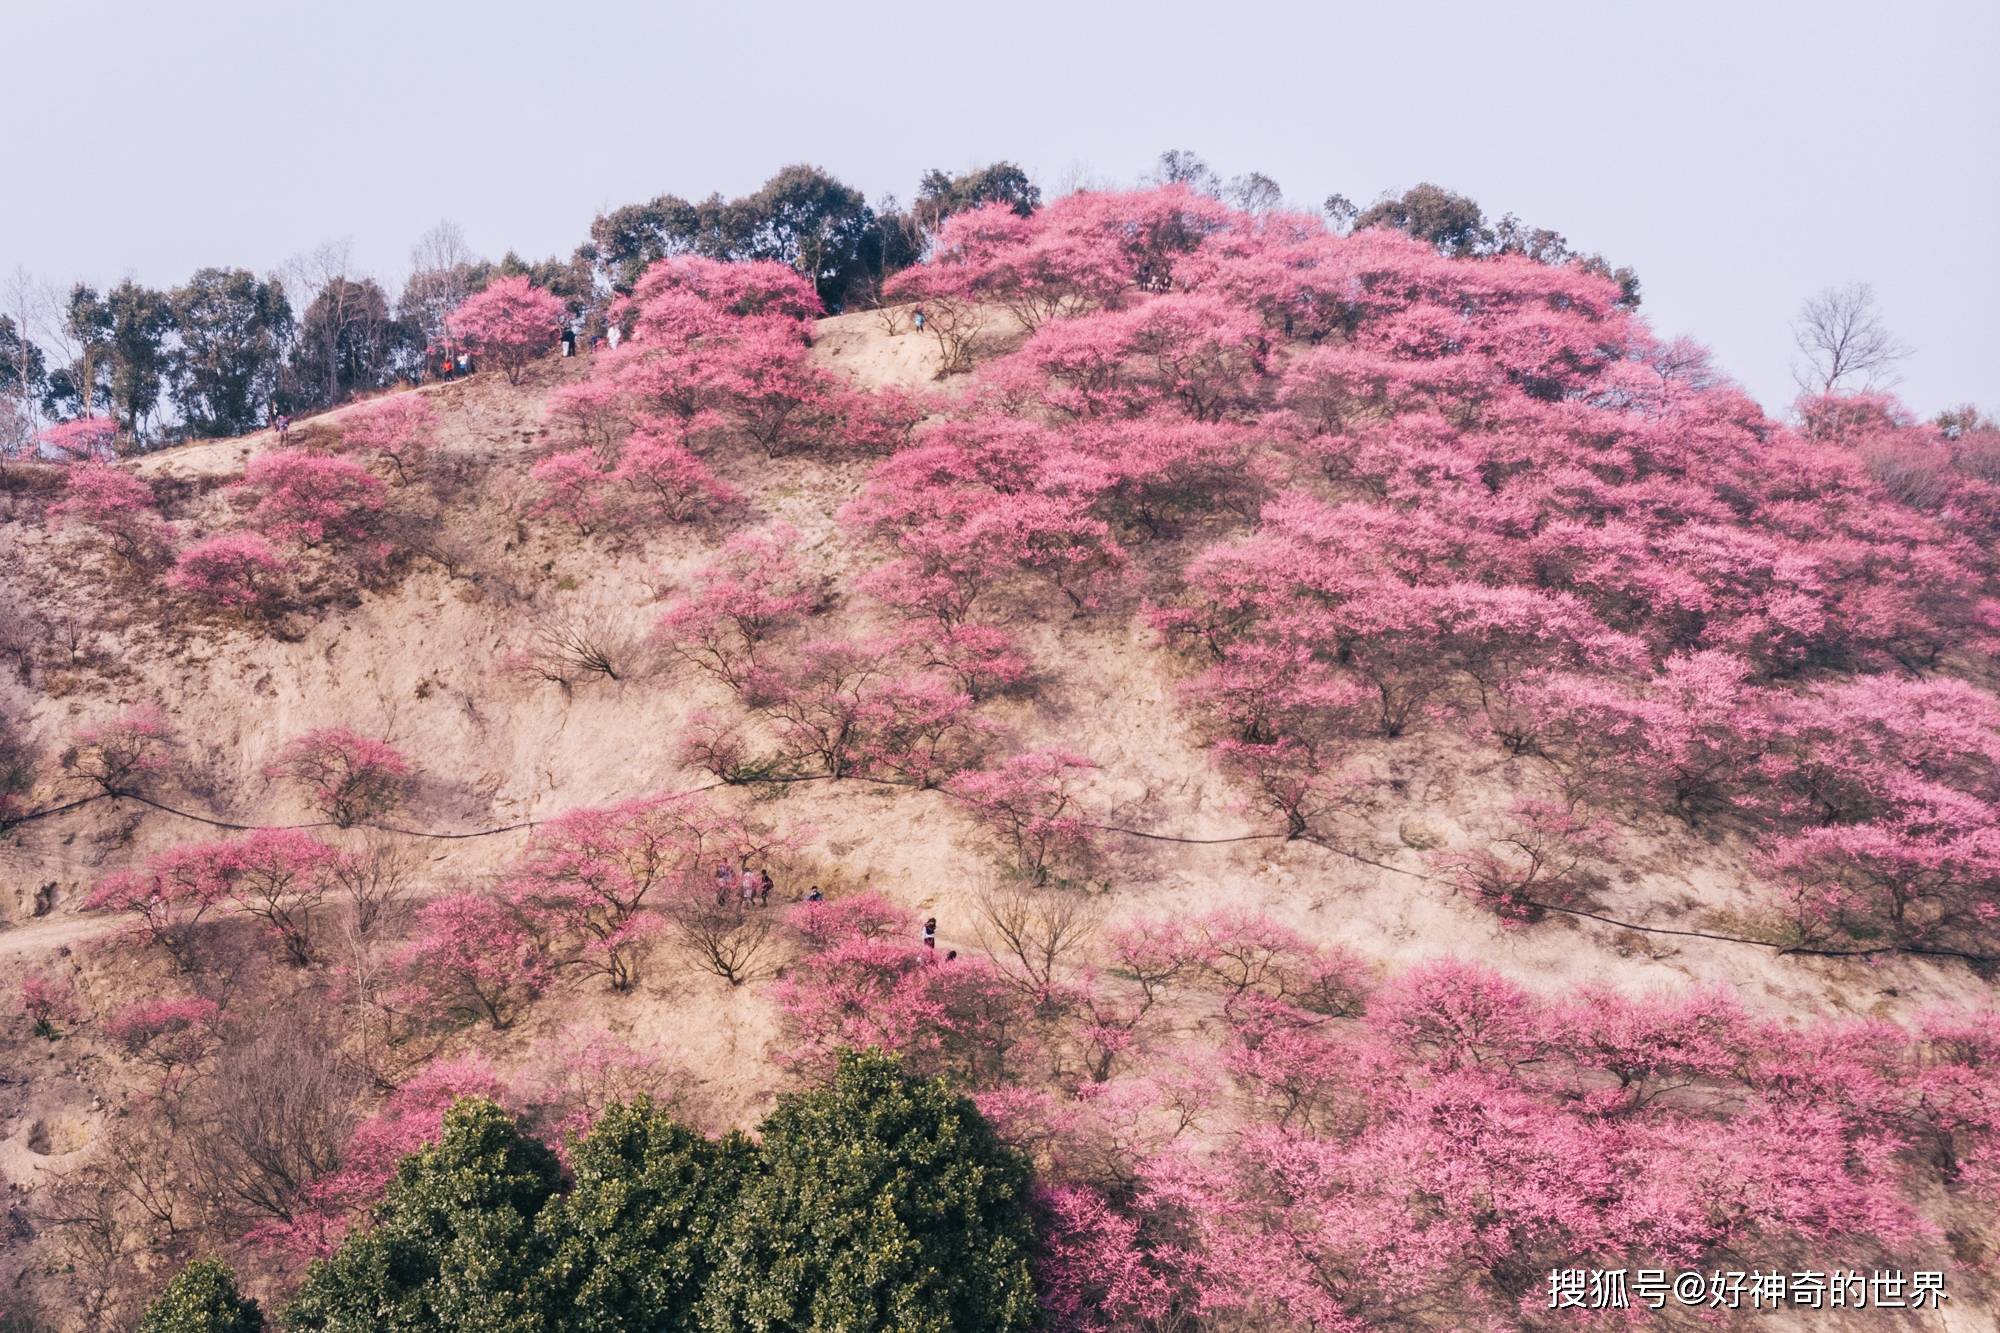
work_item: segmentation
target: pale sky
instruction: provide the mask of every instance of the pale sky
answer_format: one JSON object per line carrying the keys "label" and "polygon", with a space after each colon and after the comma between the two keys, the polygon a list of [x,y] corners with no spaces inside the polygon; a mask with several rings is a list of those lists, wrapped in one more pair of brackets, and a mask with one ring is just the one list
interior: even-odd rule
{"label": "pale sky", "polygon": [[238,0],[1,0],[0,273],[20,265],[51,281],[178,283],[202,265],[269,268],[325,241],[349,240],[360,268],[393,285],[416,238],[442,218],[457,221],[479,253],[568,254],[599,210],[661,194],[745,193],[787,162],[815,162],[876,198],[911,194],[922,171],[1015,159],[1051,188],[1075,178],[1134,181],[1164,147],[1191,148],[1224,175],[1263,170],[1304,206],[1338,190],[1361,203],[1427,179],[1475,197],[1493,218],[1508,210],[1640,271],[1646,315],[1661,332],[1691,334],[1774,412],[1789,402],[1790,320],[1807,294],[1855,279],[1872,281],[1889,324],[1914,350],[1898,389],[1923,414],[1969,400],[2000,414],[2000,261],[1997,257],[2000,5],[1984,0],[1513,3],[1055,3],[699,4]]}

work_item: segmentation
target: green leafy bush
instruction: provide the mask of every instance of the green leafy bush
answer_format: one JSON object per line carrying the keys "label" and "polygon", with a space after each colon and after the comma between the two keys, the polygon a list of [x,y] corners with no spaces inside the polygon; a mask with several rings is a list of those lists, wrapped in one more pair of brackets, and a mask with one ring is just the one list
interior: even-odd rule
{"label": "green leafy bush", "polygon": [[167,1286],[146,1312],[138,1326],[139,1333],[261,1333],[266,1324],[257,1302],[240,1296],[231,1268],[218,1260],[205,1258],[191,1261]]}

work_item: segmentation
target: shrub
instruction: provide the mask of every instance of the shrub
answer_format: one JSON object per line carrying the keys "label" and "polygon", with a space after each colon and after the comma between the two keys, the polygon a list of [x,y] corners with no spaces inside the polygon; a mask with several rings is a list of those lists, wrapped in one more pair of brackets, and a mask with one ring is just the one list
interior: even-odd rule
{"label": "shrub", "polygon": [[152,487],[139,477],[104,462],[89,460],[65,469],[65,499],[50,507],[49,512],[92,529],[121,561],[137,569],[151,564],[169,544],[169,536],[159,516]]}
{"label": "shrub", "polygon": [[403,801],[411,771],[407,760],[387,742],[357,734],[349,728],[336,726],[314,729],[287,742],[274,762],[266,766],[266,775],[291,781],[303,788],[316,807],[337,826],[344,828],[387,815]]}
{"label": "shrub", "polygon": [[990,728],[974,713],[971,697],[941,678],[899,672],[895,658],[899,644],[893,640],[819,640],[807,643],[790,660],[751,672],[746,681],[746,699],[775,721],[784,755],[793,764],[808,764],[834,778],[894,775],[924,786],[936,786],[977,762]]}
{"label": "shrub", "polygon": [[395,1311],[393,1326],[416,1329],[539,1328],[552,1311],[546,1286],[539,1280],[548,1245],[537,1233],[535,1220],[560,1186],[560,1167],[548,1148],[522,1135],[506,1113],[489,1101],[469,1099],[446,1114],[442,1140],[405,1158],[367,1229],[348,1239],[332,1257],[314,1262],[284,1318],[289,1329],[328,1331],[381,1326],[384,1311]]}
{"label": "shrub", "polygon": [[537,614],[531,621],[523,645],[504,655],[502,668],[520,676],[568,687],[597,675],[613,682],[643,676],[652,667],[655,657],[643,629],[632,625],[629,613],[622,607],[562,605]]}
{"label": "shrub", "polygon": [[431,899],[417,913],[415,935],[394,960],[405,980],[397,998],[433,1021],[486,1022],[495,1029],[506,1029],[549,980],[551,966],[539,942],[513,906],[476,893],[454,893]]}
{"label": "shrub", "polygon": [[343,447],[372,456],[388,467],[399,481],[407,481],[421,472],[438,428],[438,415],[427,398],[411,392],[377,399],[349,410],[338,422]]}
{"label": "shrub", "polygon": [[259,497],[253,517],[271,539],[307,546],[356,547],[369,542],[385,500],[383,483],[357,464],[342,458],[321,456],[300,450],[273,450],[251,458],[242,485]]}
{"label": "shrub", "polygon": [[148,1308],[138,1326],[139,1333],[261,1333],[266,1324],[258,1303],[239,1294],[231,1268],[216,1259],[195,1259],[180,1271]]}
{"label": "shrub", "polygon": [[182,550],[166,579],[167,587],[219,608],[245,612],[270,611],[280,599],[288,565],[264,539],[250,532],[219,535]]}
{"label": "shrub", "polygon": [[22,979],[19,994],[21,1012],[29,1018],[34,1034],[52,1042],[61,1035],[60,1025],[76,1023],[82,1016],[73,988],[67,980],[53,977],[44,973],[30,973]]}
{"label": "shrub", "polygon": [[590,448],[603,460],[612,457],[633,423],[632,410],[615,376],[600,374],[590,379],[562,386],[548,396],[543,428],[555,444],[571,448]]}

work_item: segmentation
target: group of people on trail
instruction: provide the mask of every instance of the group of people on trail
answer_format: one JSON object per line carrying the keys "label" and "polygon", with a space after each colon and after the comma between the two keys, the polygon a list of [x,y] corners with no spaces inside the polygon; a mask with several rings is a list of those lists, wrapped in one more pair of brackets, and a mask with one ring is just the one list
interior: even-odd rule
{"label": "group of people on trail", "polygon": [[[726,906],[733,891],[742,907],[766,907],[776,886],[768,869],[753,869],[746,865],[740,870],[729,862],[719,862],[714,869],[715,901],[717,906]],[[921,944],[935,955],[938,924],[936,917],[928,917],[922,925]],[[819,884],[813,884],[803,896],[801,901],[815,903],[824,902],[825,896]],[[946,952],[944,962],[957,959],[957,951]]]}
{"label": "group of people on trail", "polygon": [[472,374],[474,370],[473,358],[471,354],[460,349],[433,346],[427,350],[425,357],[425,372],[431,379],[447,381]]}
{"label": "group of people on trail", "polygon": [[[589,343],[589,350],[593,353],[608,348],[615,349],[621,340],[622,334],[619,325],[614,322],[607,322],[602,333],[593,335]],[[557,333],[562,357],[571,358],[576,355],[579,332],[577,326],[566,319],[558,326]]]}
{"label": "group of people on trail", "polygon": [[726,862],[718,864],[715,871],[716,901],[718,905],[726,904],[731,890],[735,889],[740,895],[740,901],[743,906],[766,906],[776,886],[767,869],[753,870],[746,866],[739,872]]}

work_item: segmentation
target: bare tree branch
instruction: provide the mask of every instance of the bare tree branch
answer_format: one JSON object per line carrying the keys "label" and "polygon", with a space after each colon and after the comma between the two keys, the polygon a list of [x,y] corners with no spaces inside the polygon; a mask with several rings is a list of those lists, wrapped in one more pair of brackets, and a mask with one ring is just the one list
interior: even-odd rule
{"label": "bare tree branch", "polygon": [[1909,356],[1911,349],[1894,337],[1883,322],[1870,285],[1854,282],[1844,287],[1830,288],[1805,301],[1793,326],[1794,339],[1803,360],[1794,364],[1793,376],[1803,394],[1820,394],[1881,388],[1895,382],[1894,365]]}

